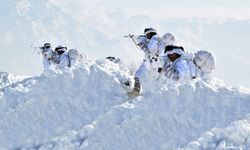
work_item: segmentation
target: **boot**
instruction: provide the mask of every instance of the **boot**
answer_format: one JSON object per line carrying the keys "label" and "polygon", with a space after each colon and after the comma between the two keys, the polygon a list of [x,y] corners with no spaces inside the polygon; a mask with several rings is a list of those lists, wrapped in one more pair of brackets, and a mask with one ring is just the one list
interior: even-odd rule
{"label": "boot", "polygon": [[134,85],[134,87],[132,91],[128,93],[129,97],[133,98],[139,96],[141,87],[140,86],[140,81],[138,77],[135,77],[134,80],[135,80]]}

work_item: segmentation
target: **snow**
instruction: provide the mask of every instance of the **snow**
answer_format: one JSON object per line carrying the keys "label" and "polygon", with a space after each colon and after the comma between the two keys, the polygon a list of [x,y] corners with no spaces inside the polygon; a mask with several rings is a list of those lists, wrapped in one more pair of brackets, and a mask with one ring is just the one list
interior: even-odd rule
{"label": "snow", "polygon": [[237,91],[231,90],[224,87],[215,87],[203,82],[198,82],[196,83],[189,83],[185,85],[179,85],[178,87],[164,91],[159,91],[152,95],[152,93],[143,95],[143,98],[139,98],[131,103],[118,106],[103,116],[98,120],[92,123],[95,128],[92,136],[85,142],[87,146],[82,149],[125,149],[123,148],[129,149],[176,149],[183,146],[188,142],[201,134],[214,127],[224,127],[229,124],[232,120],[237,120],[249,113],[248,109],[249,107],[248,101],[250,97]]}
{"label": "snow", "polygon": [[40,76],[26,79],[16,84],[14,84],[2,89],[3,93],[0,102],[0,134],[0,147],[9,148],[16,148],[22,146],[46,141],[51,138],[59,135],[69,130],[78,129],[84,124],[92,122],[97,115],[106,111],[115,104],[119,104],[123,101],[122,97],[126,96],[126,91],[120,86],[120,82],[116,80],[116,76],[119,76],[114,70],[120,67],[116,64],[109,62],[106,63],[105,68],[102,66],[102,60],[96,64],[89,63],[82,67],[74,70],[66,69],[62,71],[50,72],[46,72]]}
{"label": "snow", "polygon": [[[156,80],[150,76],[144,81],[142,95],[134,99],[130,100],[125,93],[132,89],[121,84],[129,79],[133,85],[131,70],[127,69],[125,64],[121,66],[106,60],[98,60],[96,61],[88,62],[77,68],[45,72],[37,76],[18,76],[4,72],[0,72],[0,149],[45,150],[55,149],[112,150],[167,150],[171,149],[182,150],[193,150],[214,149],[218,150],[249,149],[250,120],[249,111],[250,89],[242,87],[232,87],[217,79],[203,80],[197,79],[193,81],[182,83],[174,82],[161,78]],[[54,47],[60,44],[65,44],[71,48],[76,48],[85,53],[93,59],[106,57],[107,55],[119,57],[125,60],[138,61],[142,55],[141,51],[135,49],[130,41],[123,38],[124,34],[141,34],[144,28],[150,26],[155,27],[161,35],[167,32],[175,33],[179,40],[179,44],[185,47],[187,51],[195,52],[201,48],[214,52],[218,61],[218,66],[216,76],[232,84],[249,86],[249,64],[248,57],[250,53],[244,49],[248,42],[249,22],[242,14],[249,9],[238,8],[240,16],[228,15],[224,16],[204,16],[200,19],[200,15],[218,8],[201,9],[170,7],[168,3],[166,11],[185,12],[184,17],[171,13],[162,13],[161,8],[153,14],[147,10],[145,14],[140,8],[136,7],[136,12],[123,6],[131,4],[126,1],[121,9],[114,8],[113,1],[88,0],[83,3],[72,1],[66,3],[56,0],[16,0],[3,2],[0,6],[2,12],[0,28],[0,47],[2,64],[0,70],[24,74],[39,74],[42,70],[41,56],[33,52],[34,46],[42,45],[46,42],[52,42]],[[229,14],[231,9],[222,9]]]}
{"label": "snow", "polygon": [[246,119],[237,121],[234,122],[227,127],[222,129],[216,128],[212,129],[212,130],[207,132],[195,141],[190,142],[186,148],[184,149],[189,150],[198,150],[207,149],[226,150],[239,150],[246,149],[246,150],[250,149],[250,143],[249,139],[250,131],[250,124],[249,115]]}
{"label": "snow", "polygon": [[17,82],[25,78],[28,78],[24,76],[18,76],[10,74],[9,74],[6,72],[0,72],[0,89],[12,84]]}
{"label": "snow", "polygon": [[247,149],[249,146],[248,137],[250,130],[249,119],[250,109],[250,90],[242,87],[238,88],[231,87],[227,85],[222,81],[217,79],[203,80],[198,79],[181,83],[171,83],[167,80],[163,78],[156,80],[146,80],[143,90],[142,95],[134,99],[129,99],[126,93],[131,87],[125,88],[121,83],[127,78],[131,80],[133,78],[129,70],[125,65],[120,65],[107,60],[99,60],[88,62],[76,68],[45,72],[39,76],[30,77],[1,88],[0,103],[0,149],[37,149],[41,150],[48,149],[73,149],[94,150],[101,149],[115,150],[119,149],[134,150],[138,149],[142,150],[189,149],[199,150],[208,148],[213,149]]}

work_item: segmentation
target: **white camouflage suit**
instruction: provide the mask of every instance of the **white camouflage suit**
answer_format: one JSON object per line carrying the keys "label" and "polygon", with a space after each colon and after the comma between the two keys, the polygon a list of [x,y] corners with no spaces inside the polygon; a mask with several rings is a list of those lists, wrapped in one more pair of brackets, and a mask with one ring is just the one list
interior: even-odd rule
{"label": "white camouflage suit", "polygon": [[[175,36],[170,33],[165,33],[162,38],[156,35],[151,38],[148,42],[146,48],[142,49],[145,53],[145,58],[139,68],[136,72],[135,77],[137,77],[141,78],[141,77],[146,75],[146,73],[152,70],[156,73],[158,68],[162,68],[164,65],[170,61],[164,52],[167,45],[174,45],[176,41],[175,40]],[[153,57],[157,58],[157,62],[153,59],[149,59]],[[158,56],[160,57],[157,57]]]}
{"label": "white camouflage suit", "polygon": [[193,55],[190,53],[185,53],[180,49],[175,49],[167,53],[167,54],[172,53],[176,53],[180,55],[182,55],[178,58],[173,62],[172,62],[165,64],[164,68],[165,74],[167,77],[172,79],[176,81],[180,81],[193,79],[196,78],[196,67],[192,60],[193,59]]}
{"label": "white camouflage suit", "polygon": [[44,70],[47,71],[45,70],[50,70],[54,69],[55,66],[51,59],[51,58],[53,54],[53,50],[50,48],[46,48],[42,50],[43,58],[43,62]]}
{"label": "white camouflage suit", "polygon": [[194,54],[190,53],[186,53],[184,52],[180,49],[173,49],[172,51],[168,51],[165,55],[176,53],[182,56],[180,56],[180,57],[173,62],[169,62],[165,64],[163,69],[167,77],[172,79],[175,80],[188,80],[193,79],[198,77],[204,79],[210,79],[212,76],[212,72],[215,68],[215,60],[214,55],[210,52],[202,50]]}
{"label": "white camouflage suit", "polygon": [[[82,62],[83,62],[83,55],[76,49],[70,49],[67,53],[66,49],[63,49],[64,52],[63,53],[59,55],[58,60],[58,62],[56,68],[57,69],[67,68],[66,67],[72,68],[78,65]],[[86,56],[85,57],[86,59]]]}
{"label": "white camouflage suit", "polygon": [[84,54],[80,53],[80,51],[76,49],[70,49],[67,54],[68,54],[69,60],[69,67],[74,67],[78,65],[84,61],[84,57],[86,59],[87,56]]}
{"label": "white camouflage suit", "polygon": [[56,65],[56,69],[60,69],[64,68],[69,67],[69,63],[70,61],[67,53],[66,50],[63,54],[59,55],[58,60],[58,64]]}
{"label": "white camouflage suit", "polygon": [[56,64],[56,69],[62,69],[68,67],[69,67],[70,63],[69,57],[67,53],[67,47],[65,46],[60,45],[56,47],[55,50],[57,52],[58,56],[56,62],[57,66]]}
{"label": "white camouflage suit", "polygon": [[147,73],[153,70],[154,71],[156,71],[158,69],[159,65],[159,57],[158,59],[159,53],[159,48],[161,44],[162,44],[159,36],[158,35],[154,35],[148,42],[146,48],[142,49],[144,52],[145,57],[144,58],[142,63],[135,73],[135,77],[138,77],[140,79],[143,77],[145,77]]}
{"label": "white camouflage suit", "polygon": [[174,35],[170,33],[165,33],[161,39],[161,44],[159,46],[159,65],[162,67],[166,64],[170,62],[170,61],[166,54],[165,53],[165,47],[171,45],[175,45],[176,43],[176,39]]}

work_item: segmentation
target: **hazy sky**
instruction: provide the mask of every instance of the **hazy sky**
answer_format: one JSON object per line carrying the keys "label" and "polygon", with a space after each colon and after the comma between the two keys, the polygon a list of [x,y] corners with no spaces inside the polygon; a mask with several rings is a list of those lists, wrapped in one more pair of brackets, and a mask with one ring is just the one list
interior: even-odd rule
{"label": "hazy sky", "polygon": [[[190,17],[203,15],[202,18],[209,18],[212,16],[225,17],[232,18],[236,17],[243,18],[250,18],[250,1],[246,0],[240,0],[236,1],[230,0],[191,0],[187,1],[179,0],[157,0],[153,1],[149,0],[125,0],[127,1],[121,0],[82,0],[49,0],[57,5],[62,6],[66,9],[79,8],[71,10],[74,12],[83,12],[88,11],[92,9],[98,12],[98,8],[101,9],[105,9],[111,11],[117,10],[122,11],[126,13],[131,13],[135,12],[139,14],[143,14],[143,13],[147,12],[147,14],[157,14],[165,17],[170,16],[177,18],[183,16],[187,17],[187,14]],[[180,10],[187,10],[181,13]],[[168,9],[169,9],[174,12],[169,12]],[[176,13],[177,10],[180,13]],[[188,11],[188,14],[185,13]]]}
{"label": "hazy sky", "polygon": [[74,0],[49,0],[57,3],[66,3],[70,4],[71,3],[75,3],[79,4],[81,3],[85,4],[92,3],[101,4],[105,7],[112,8],[148,8],[164,6],[168,6],[170,7],[174,6],[187,7],[185,8],[192,7],[202,7],[227,6],[231,7],[246,6],[250,4],[250,2],[247,0],[241,0],[235,1],[231,0],[191,0],[187,1],[179,0],[156,0],[152,2],[153,1],[147,0],[136,0],[138,1],[130,0],[125,0],[127,1],[121,0],[104,0],[106,1],[100,0]]}

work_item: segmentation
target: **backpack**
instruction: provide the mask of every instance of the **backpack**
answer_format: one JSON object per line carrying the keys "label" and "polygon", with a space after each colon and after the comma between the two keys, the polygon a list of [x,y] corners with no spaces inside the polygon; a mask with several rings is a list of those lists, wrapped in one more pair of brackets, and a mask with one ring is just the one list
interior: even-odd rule
{"label": "backpack", "polygon": [[210,52],[203,50],[198,51],[197,54],[196,52],[194,57],[193,60],[195,65],[201,70],[206,73],[211,73],[213,69],[214,71],[215,67],[215,59],[214,55]]}
{"label": "backpack", "polygon": [[176,41],[175,36],[170,33],[165,33],[161,39],[162,42],[166,45],[175,45]]}
{"label": "backpack", "polygon": [[[71,49],[67,52],[69,63],[68,67],[71,67],[72,65],[72,64],[71,60],[80,61],[83,59],[83,54],[81,54],[79,50],[75,49]],[[87,56],[85,55],[84,55],[85,57]]]}
{"label": "backpack", "polygon": [[71,49],[68,51],[68,55],[70,59],[76,59],[80,58],[80,52],[76,49]]}

